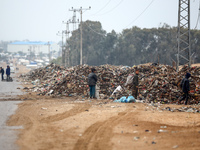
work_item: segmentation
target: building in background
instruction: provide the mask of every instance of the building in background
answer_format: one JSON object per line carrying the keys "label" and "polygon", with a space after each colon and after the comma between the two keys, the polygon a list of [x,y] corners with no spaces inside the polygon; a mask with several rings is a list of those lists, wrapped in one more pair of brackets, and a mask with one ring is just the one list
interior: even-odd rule
{"label": "building in background", "polygon": [[16,53],[21,52],[28,54],[32,52],[33,53],[37,55],[41,54],[39,53],[49,54],[49,49],[50,51],[50,53],[56,52],[60,52],[59,51],[60,46],[56,43],[52,42],[48,42],[32,41],[16,41],[18,42],[14,42],[7,45],[7,51],[12,53]]}

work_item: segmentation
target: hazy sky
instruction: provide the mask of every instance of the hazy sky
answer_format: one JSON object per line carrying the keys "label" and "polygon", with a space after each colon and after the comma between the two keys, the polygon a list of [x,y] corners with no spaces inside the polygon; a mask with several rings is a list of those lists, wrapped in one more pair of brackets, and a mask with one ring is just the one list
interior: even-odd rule
{"label": "hazy sky", "polygon": [[[61,22],[66,21],[72,18],[73,12],[68,10],[72,7],[76,9],[83,8],[87,8],[91,7],[91,9],[83,12],[83,21],[89,20],[94,21],[100,21],[102,25],[103,29],[109,32],[114,29],[117,33],[121,32],[124,28],[130,28],[133,26],[137,26],[141,28],[150,28],[163,26],[159,23],[166,23],[172,26],[177,26],[178,20],[178,0],[0,0],[0,40],[6,41],[11,40],[25,40],[27,39],[33,41],[52,41],[56,42],[61,41],[61,36],[57,36],[56,34],[59,31],[65,30],[66,25]],[[194,29],[196,25],[199,12],[199,0],[191,0],[191,29]],[[76,13],[77,19],[80,19],[80,14],[79,12]],[[197,29],[200,29],[200,22],[198,22]],[[73,28],[72,23],[70,26],[70,30],[74,29]]]}

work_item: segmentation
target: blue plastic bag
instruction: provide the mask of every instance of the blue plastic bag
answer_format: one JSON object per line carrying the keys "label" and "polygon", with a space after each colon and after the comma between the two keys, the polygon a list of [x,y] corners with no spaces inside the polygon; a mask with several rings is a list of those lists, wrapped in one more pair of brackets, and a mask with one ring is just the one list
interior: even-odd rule
{"label": "blue plastic bag", "polygon": [[125,96],[124,96],[120,98],[120,100],[122,103],[126,103],[126,101],[127,101]]}
{"label": "blue plastic bag", "polygon": [[127,101],[129,103],[136,102],[135,98],[132,96],[128,96]]}

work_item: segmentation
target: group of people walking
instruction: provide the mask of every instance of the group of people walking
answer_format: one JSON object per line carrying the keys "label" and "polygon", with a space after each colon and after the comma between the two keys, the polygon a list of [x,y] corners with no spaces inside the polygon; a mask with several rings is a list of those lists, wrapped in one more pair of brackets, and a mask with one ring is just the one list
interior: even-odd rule
{"label": "group of people walking", "polygon": [[[7,81],[10,77],[10,69],[9,64],[6,69],[6,71]],[[0,67],[1,78],[3,82],[4,79],[4,71],[3,67]]]}

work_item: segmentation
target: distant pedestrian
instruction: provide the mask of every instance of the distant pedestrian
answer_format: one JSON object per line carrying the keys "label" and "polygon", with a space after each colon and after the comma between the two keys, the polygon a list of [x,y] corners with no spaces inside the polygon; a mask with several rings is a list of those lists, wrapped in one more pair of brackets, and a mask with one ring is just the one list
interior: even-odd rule
{"label": "distant pedestrian", "polygon": [[4,79],[4,71],[3,67],[0,67],[0,74],[1,72],[2,82]]}
{"label": "distant pedestrian", "polygon": [[91,72],[88,77],[88,83],[90,91],[90,98],[96,98],[95,95],[96,88],[95,90],[95,88],[97,80],[97,75],[94,73],[96,73],[96,69],[95,68],[91,68]]}
{"label": "distant pedestrian", "polygon": [[134,78],[133,76],[132,89],[132,97],[133,95],[135,99],[137,99],[138,93],[138,89],[139,79],[138,74],[139,76],[139,71],[136,67]]}
{"label": "distant pedestrian", "polygon": [[7,80],[9,80],[10,76],[10,67],[8,65],[6,69]]}
{"label": "distant pedestrian", "polygon": [[185,99],[186,99],[185,104],[186,105],[187,105],[188,99],[190,88],[189,79],[191,76],[191,74],[190,73],[186,73],[185,78],[183,78],[180,85],[182,89],[183,94],[184,93],[182,98],[179,100],[181,101]]}

